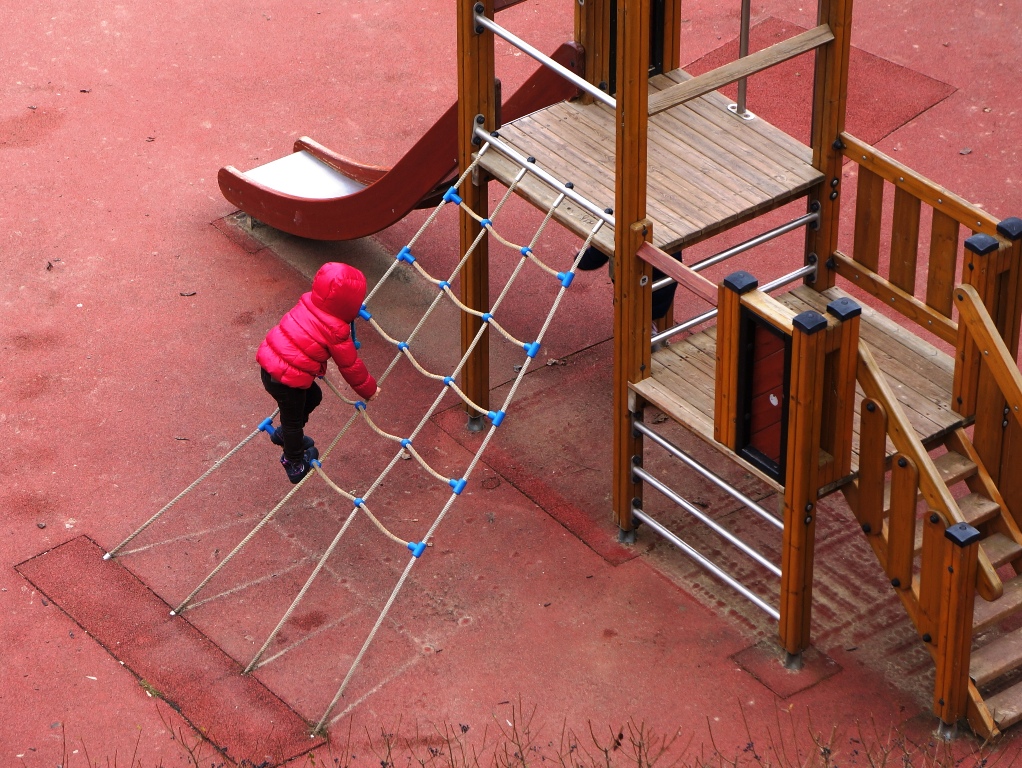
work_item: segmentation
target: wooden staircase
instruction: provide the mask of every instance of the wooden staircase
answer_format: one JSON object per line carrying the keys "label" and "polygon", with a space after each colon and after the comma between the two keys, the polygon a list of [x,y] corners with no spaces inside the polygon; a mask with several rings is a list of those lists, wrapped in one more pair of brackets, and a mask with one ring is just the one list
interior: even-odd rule
{"label": "wooden staircase", "polygon": [[[966,429],[958,428],[927,451],[911,430],[896,398],[887,388],[864,343],[860,348],[860,381],[867,396],[862,403],[861,439],[866,443],[894,442],[896,452],[888,458],[888,450],[863,452],[858,480],[842,489],[876,555],[938,667],[934,707],[939,714],[955,681],[941,678],[967,666],[969,676],[958,675],[968,691],[964,711],[943,720],[951,723],[964,713],[974,731],[987,738],[1022,720],[1022,532],[1009,512],[996,483],[982,461]],[[975,574],[965,599],[955,596],[953,548],[944,531],[964,523],[979,532],[975,542]],[[956,630],[961,636],[955,648]]]}

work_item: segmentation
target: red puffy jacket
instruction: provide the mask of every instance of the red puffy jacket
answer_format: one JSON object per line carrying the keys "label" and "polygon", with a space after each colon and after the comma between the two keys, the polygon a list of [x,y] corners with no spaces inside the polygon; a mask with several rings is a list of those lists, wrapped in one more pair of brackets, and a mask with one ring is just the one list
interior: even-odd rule
{"label": "red puffy jacket", "polygon": [[317,272],[310,292],[303,294],[299,301],[266,336],[257,353],[256,360],[276,381],[291,387],[303,389],[310,387],[315,378],[325,373],[328,361],[332,356],[346,382],[364,399],[376,394],[377,384],[358,355],[350,336],[350,323],[358,314],[366,293],[366,279],[358,269],[342,263],[326,263]]}

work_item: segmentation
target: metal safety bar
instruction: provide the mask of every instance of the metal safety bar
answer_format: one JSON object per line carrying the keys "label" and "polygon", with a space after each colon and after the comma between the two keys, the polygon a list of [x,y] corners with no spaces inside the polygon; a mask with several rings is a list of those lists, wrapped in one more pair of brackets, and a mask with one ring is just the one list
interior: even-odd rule
{"label": "metal safety bar", "polygon": [[613,228],[615,219],[613,215],[603,210],[571,188],[562,183],[546,171],[508,145],[500,141],[498,133],[490,133],[477,126],[474,131],[475,136],[515,162],[521,167],[543,181],[559,193],[564,195],[593,215]]}
{"label": "metal safety bar", "polygon": [[779,578],[781,574],[780,568],[744,541],[725,529],[694,505],[656,477],[640,467],[636,466],[632,468],[633,476],[639,478],[693,516],[712,530]]}
{"label": "metal safety bar", "polygon": [[633,429],[652,440],[669,453],[683,462],[692,469],[770,524],[783,531],[783,521],[706,468],[690,457],[681,449],[657,433],[640,421],[633,421]]}
{"label": "metal safety bar", "polygon": [[[689,266],[693,271],[698,272],[722,262],[771,240],[804,226],[814,225],[819,222],[819,212],[816,210],[754,237]],[[669,277],[656,281],[653,285],[654,290],[667,286],[676,281]]]}
{"label": "metal safety bar", "polygon": [[580,77],[493,21],[486,16],[484,7],[480,2],[474,6],[475,20],[478,25],[490,31],[543,65],[551,69],[583,91],[611,108],[616,110],[616,100],[602,90]]}
{"label": "metal safety bar", "polygon": [[736,591],[775,620],[780,620],[780,612],[723,570],[668,529],[639,509],[632,507],[632,516],[644,523],[689,557],[694,560],[712,575]]}
{"label": "metal safety bar", "polygon": [[[651,344],[656,344],[668,339],[717,316],[719,310],[715,308],[655,335],[651,339]],[[817,270],[817,263],[812,263],[776,279],[762,286],[759,290],[768,293],[804,277],[811,275],[815,277]]]}

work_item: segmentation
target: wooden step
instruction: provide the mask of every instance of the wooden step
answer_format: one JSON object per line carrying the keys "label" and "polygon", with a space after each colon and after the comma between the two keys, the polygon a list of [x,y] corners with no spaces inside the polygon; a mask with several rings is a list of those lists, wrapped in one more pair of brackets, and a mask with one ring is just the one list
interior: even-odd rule
{"label": "wooden step", "polygon": [[1000,567],[1022,556],[1022,546],[1006,535],[999,533],[994,533],[980,542],[982,548],[995,569]]}
{"label": "wooden step", "polygon": [[1022,665],[1022,630],[1016,630],[972,651],[970,663],[970,676],[977,686],[983,686]]}
{"label": "wooden step", "polygon": [[969,493],[956,501],[965,521],[970,525],[976,527],[996,516],[1000,510],[1000,506],[995,502],[985,496],[975,493]]}
{"label": "wooden step", "polygon": [[[932,458],[940,478],[946,485],[951,486],[976,474],[977,468],[976,464],[966,457],[956,451],[950,450],[945,454]],[[885,515],[889,513],[891,482],[887,480],[884,487],[884,505]],[[922,498],[921,491],[917,498]]]}
{"label": "wooden step", "polygon": [[1003,730],[1022,720],[1022,681],[1009,688],[984,700],[986,705],[999,729]]}
{"label": "wooden step", "polygon": [[973,630],[974,634],[996,624],[1003,618],[1012,614],[1022,607],[1022,575],[1003,582],[1003,594],[999,599],[989,602],[978,598],[975,603],[973,621]]}
{"label": "wooden step", "polygon": [[943,482],[949,486],[973,476],[977,470],[977,466],[971,460],[955,451],[949,449],[946,454],[933,458],[934,463]]}

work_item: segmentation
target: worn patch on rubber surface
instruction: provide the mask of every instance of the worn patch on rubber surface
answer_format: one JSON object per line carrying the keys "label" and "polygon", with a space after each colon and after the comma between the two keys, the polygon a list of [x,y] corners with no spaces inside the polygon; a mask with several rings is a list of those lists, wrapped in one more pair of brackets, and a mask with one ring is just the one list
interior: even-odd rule
{"label": "worn patch on rubber surface", "polygon": [[170,607],[116,560],[103,561],[103,549],[83,535],[16,566],[18,571],[76,622],[141,681],[148,690],[160,696],[228,758],[237,763],[278,765],[325,743],[322,738],[310,738],[308,724],[255,678],[241,676],[241,666],[181,617],[170,617]]}

